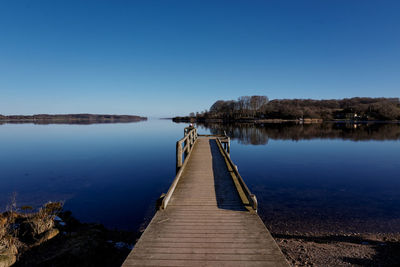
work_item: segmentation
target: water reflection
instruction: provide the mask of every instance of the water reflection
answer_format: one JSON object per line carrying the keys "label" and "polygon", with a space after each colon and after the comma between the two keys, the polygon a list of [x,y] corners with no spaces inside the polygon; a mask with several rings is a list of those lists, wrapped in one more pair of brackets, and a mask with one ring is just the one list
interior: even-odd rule
{"label": "water reflection", "polygon": [[[320,230],[400,232],[400,181],[398,172],[400,165],[400,124],[361,124],[353,125],[326,123],[308,125],[280,124],[257,125],[251,124],[223,125],[211,124],[199,125],[199,134],[227,132],[232,138],[231,156],[246,182],[259,201],[259,213],[273,232]],[[10,193],[17,192],[18,205],[38,206],[50,200],[64,200],[66,209],[71,210],[78,219],[87,222],[100,222],[109,227],[123,229],[138,229],[143,221],[151,218],[154,212],[154,203],[162,193],[167,191],[175,175],[175,142],[182,137],[183,129],[188,124],[178,124],[165,120],[150,120],[143,123],[78,125],[60,125],[6,124],[0,126],[0,212],[8,204]],[[352,142],[359,140],[370,140],[370,142]]]}
{"label": "water reflection", "polygon": [[392,123],[367,123],[363,124],[335,123],[300,124],[289,123],[279,124],[226,124],[206,123],[204,124],[199,124],[199,128],[207,129],[213,134],[223,134],[225,130],[227,135],[234,139],[237,139],[240,144],[250,145],[266,145],[270,139],[279,140],[308,140],[317,138],[322,139],[337,139],[357,141],[376,140],[400,140],[400,124]]}

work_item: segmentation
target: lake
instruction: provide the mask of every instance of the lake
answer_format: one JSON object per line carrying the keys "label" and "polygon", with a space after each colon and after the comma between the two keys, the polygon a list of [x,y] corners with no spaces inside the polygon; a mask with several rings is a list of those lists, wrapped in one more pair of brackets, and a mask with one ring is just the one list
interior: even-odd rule
{"label": "lake", "polygon": [[[211,124],[198,125],[199,133],[227,133],[231,138],[231,156],[250,189],[257,197],[259,204],[259,213],[270,230],[277,232],[293,231],[302,232],[400,232],[400,124],[353,124],[325,123],[306,125],[287,124],[233,125]],[[18,206],[28,205],[37,207],[48,201],[64,201],[66,210],[72,211],[73,215],[84,222],[98,222],[115,229],[137,230],[153,216],[157,198],[168,189],[175,175],[175,142],[182,137],[185,124],[179,124],[166,120],[150,120],[144,122],[128,123],[80,125],[62,125],[6,124],[0,125],[0,210],[4,210],[10,202],[10,198],[15,192]]]}

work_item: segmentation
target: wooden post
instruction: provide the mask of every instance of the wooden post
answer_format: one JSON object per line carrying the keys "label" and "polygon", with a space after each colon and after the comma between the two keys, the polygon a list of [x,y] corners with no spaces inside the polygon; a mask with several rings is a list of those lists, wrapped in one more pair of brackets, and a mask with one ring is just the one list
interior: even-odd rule
{"label": "wooden post", "polygon": [[227,147],[227,153],[230,154],[230,139],[228,136]]}
{"label": "wooden post", "polygon": [[183,162],[188,154],[189,143],[189,139],[186,139],[183,144],[183,153],[184,157]]}
{"label": "wooden post", "polygon": [[251,194],[250,197],[252,204],[252,206],[255,211],[256,213],[258,209],[258,204],[256,196],[253,194]]}
{"label": "wooden post", "polygon": [[191,130],[189,135],[188,142],[189,146],[188,149],[188,153],[189,153],[192,147],[192,136],[193,132]]}
{"label": "wooden post", "polygon": [[176,171],[178,172],[180,167],[182,167],[182,147],[180,142],[178,141],[176,144]]}

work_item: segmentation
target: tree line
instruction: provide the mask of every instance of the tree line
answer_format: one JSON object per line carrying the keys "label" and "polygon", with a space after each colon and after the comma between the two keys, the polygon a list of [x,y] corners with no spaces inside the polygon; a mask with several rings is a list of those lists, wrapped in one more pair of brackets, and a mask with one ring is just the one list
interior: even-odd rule
{"label": "tree line", "polygon": [[[337,120],[400,120],[400,102],[399,98],[381,98],[359,97],[340,99],[323,100],[303,99],[278,99],[269,101],[268,96],[242,96],[235,100],[219,100],[214,103],[208,111],[192,113],[188,116],[198,121],[215,120],[232,121],[266,119],[299,120],[308,119]],[[188,117],[177,117],[176,120],[178,121]]]}

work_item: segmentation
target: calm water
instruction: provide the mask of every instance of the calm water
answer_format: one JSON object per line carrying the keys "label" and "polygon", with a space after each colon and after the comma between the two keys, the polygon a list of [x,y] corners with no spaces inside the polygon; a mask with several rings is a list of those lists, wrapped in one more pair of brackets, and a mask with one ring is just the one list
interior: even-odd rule
{"label": "calm water", "polygon": [[[334,124],[312,125],[275,125],[246,125],[199,125],[199,133],[219,133],[225,131],[232,137],[231,156],[249,187],[257,196],[260,207],[260,213],[269,228],[274,231],[357,231],[400,232],[400,125],[338,125]],[[109,227],[135,230],[154,213],[154,203],[161,193],[166,192],[175,174],[175,142],[182,137],[185,124],[176,124],[166,120],[152,120],[145,122],[122,124],[62,125],[0,124],[0,209],[4,210],[12,193],[17,192],[17,204],[37,206],[50,200],[64,200],[66,209],[71,210],[76,217],[86,222],[100,222]]]}

